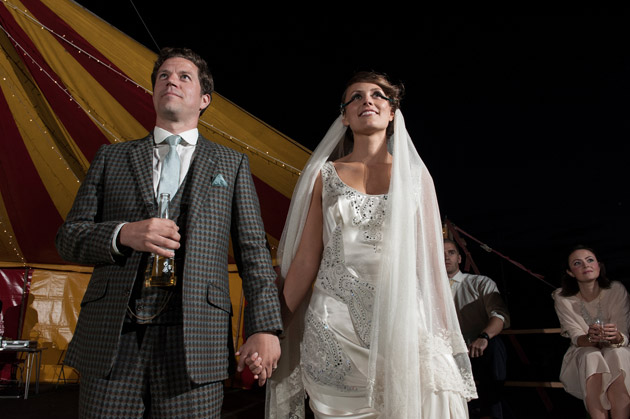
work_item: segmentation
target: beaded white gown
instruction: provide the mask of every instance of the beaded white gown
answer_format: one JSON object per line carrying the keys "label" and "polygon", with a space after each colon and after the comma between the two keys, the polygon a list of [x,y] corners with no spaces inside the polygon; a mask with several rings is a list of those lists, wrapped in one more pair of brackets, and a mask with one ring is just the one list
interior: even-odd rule
{"label": "beaded white gown", "polygon": [[309,160],[296,186],[278,251],[282,274],[286,276],[297,251],[307,216],[314,182],[319,175],[322,180],[323,255],[313,291],[296,310],[281,342],[282,354],[277,369],[267,384],[266,419],[304,418],[304,389],[308,392],[315,417],[331,419],[406,418],[423,419],[468,417],[466,401],[477,396],[465,344],[460,331],[443,261],[441,222],[432,180],[407,133],[401,111],[396,111],[394,134],[392,138],[392,176],[388,195],[365,195],[343,183],[329,159],[345,134],[346,128],[339,116]]}
{"label": "beaded white gown", "polygon": [[380,269],[382,232],[387,195],[365,195],[343,183],[331,162],[327,162],[322,169],[323,190],[322,195],[324,252],[310,302],[306,312],[304,337],[301,346],[301,362],[305,387],[311,399],[311,407],[319,417],[334,417],[350,411],[360,414],[360,418],[377,417],[376,412],[367,406],[366,390],[372,308],[374,299],[375,282]]}

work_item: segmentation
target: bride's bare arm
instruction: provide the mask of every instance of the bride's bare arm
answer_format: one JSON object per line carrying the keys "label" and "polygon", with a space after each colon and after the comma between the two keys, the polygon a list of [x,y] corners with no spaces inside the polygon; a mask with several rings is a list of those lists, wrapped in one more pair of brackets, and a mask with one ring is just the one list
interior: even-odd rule
{"label": "bride's bare arm", "polygon": [[322,178],[318,176],[315,182],[307,218],[296,254],[288,270],[283,289],[281,293],[283,322],[286,329],[294,313],[308,292],[316,277],[319,267],[323,250],[323,225],[322,202]]}

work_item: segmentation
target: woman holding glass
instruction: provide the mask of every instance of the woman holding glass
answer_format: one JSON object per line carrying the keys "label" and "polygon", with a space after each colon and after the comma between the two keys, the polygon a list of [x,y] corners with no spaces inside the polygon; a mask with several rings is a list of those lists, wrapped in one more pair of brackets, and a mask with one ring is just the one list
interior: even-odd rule
{"label": "woman holding glass", "polygon": [[619,418],[628,419],[630,415],[630,396],[628,392],[630,385],[630,349],[628,345],[630,317],[630,303],[625,286],[619,282],[610,280],[606,277],[604,265],[599,262],[594,250],[583,246],[578,246],[571,251],[567,260],[568,265],[562,279],[562,287],[554,291],[552,295],[555,301],[555,307],[561,326],[561,335],[571,338],[571,344],[564,357],[560,374],[560,379],[568,393],[584,400],[586,408],[593,419],[608,418],[608,410],[613,419]]}

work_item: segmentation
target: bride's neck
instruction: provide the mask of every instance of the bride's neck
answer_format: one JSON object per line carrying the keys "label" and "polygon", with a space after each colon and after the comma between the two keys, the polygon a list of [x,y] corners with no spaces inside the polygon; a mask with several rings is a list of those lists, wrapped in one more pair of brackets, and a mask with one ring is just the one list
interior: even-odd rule
{"label": "bride's neck", "polygon": [[381,163],[390,161],[391,157],[387,149],[387,143],[386,139],[380,138],[367,137],[357,138],[355,137],[353,150],[349,157],[354,161],[358,161],[366,164],[371,163]]}

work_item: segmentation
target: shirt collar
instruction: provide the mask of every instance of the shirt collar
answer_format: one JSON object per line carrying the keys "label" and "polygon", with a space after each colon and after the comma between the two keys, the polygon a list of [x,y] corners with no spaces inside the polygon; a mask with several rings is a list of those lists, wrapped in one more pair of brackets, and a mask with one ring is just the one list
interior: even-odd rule
{"label": "shirt collar", "polygon": [[[198,138],[199,134],[197,128],[193,128],[193,129],[185,131],[179,134],[187,144],[192,145],[196,145]],[[153,131],[153,135],[154,139],[156,145],[161,144],[169,136],[173,134],[161,128],[156,126]]]}
{"label": "shirt collar", "polygon": [[451,280],[460,283],[458,282],[462,282],[464,278],[462,272],[460,271],[458,271],[453,277],[449,278]]}

